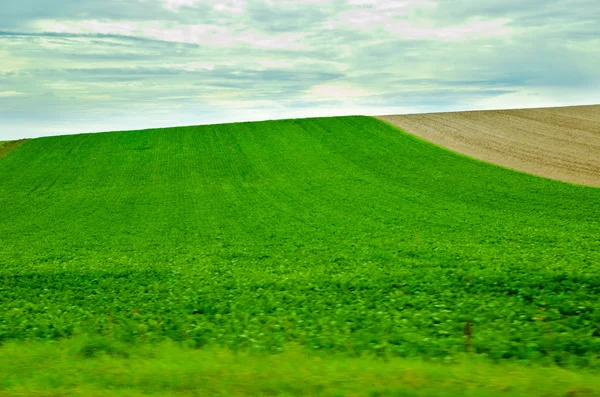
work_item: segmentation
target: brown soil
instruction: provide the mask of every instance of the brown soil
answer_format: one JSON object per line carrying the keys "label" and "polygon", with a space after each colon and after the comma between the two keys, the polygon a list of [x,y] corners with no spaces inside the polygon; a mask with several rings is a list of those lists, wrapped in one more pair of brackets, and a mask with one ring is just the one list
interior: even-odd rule
{"label": "brown soil", "polygon": [[573,183],[600,187],[600,105],[551,108],[461,112],[381,116],[377,118],[397,126],[409,133],[436,144],[477,159],[532,174]]}
{"label": "brown soil", "polygon": [[0,159],[7,155],[7,154],[23,144],[29,140],[30,139],[24,139],[20,140],[7,142],[0,142]]}

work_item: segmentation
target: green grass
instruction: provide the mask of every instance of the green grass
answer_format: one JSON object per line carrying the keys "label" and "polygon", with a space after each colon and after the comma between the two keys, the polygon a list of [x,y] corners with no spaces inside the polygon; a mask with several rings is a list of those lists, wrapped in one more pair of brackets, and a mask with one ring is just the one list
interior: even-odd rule
{"label": "green grass", "polygon": [[[217,348],[254,353],[278,353],[290,342],[324,355],[399,357],[451,360],[467,351],[496,360],[506,359],[600,369],[600,190],[537,178],[469,159],[421,141],[368,116],[235,124],[43,138],[28,141],[0,162],[0,341],[69,339],[85,333],[124,343],[151,344],[172,341],[183,346]],[[470,344],[465,343],[464,323],[469,322],[474,333]]]}
{"label": "green grass", "polygon": [[72,396],[90,397],[111,395],[124,396],[329,396],[333,397],[352,396],[453,397],[457,396],[516,397],[589,397],[600,396],[600,379],[597,374],[555,368],[527,367],[513,363],[493,365],[485,360],[462,357],[452,364],[430,363],[417,359],[391,358],[385,361],[372,357],[350,358],[333,355],[307,355],[300,349],[290,346],[283,353],[275,355],[259,355],[219,348],[192,350],[167,342],[152,346],[133,347],[97,338],[79,338],[68,343],[9,343],[0,348],[0,397],[14,397],[26,395],[67,397]]}

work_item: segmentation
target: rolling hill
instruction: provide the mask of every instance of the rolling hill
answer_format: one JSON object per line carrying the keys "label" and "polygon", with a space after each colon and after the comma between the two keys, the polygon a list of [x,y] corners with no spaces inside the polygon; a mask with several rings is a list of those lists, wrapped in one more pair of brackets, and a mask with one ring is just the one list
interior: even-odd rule
{"label": "rolling hill", "polygon": [[499,357],[550,355],[584,356],[598,353],[600,273],[600,191],[521,174],[463,157],[432,145],[369,117],[347,117],[250,123],[42,138],[29,141],[0,161],[0,241],[1,278],[0,301],[7,316],[0,320],[0,339],[63,338],[83,331],[113,335],[117,338],[188,339],[200,344],[251,345],[270,350],[292,340],[321,349],[386,350],[394,354],[446,355],[464,349],[463,326],[467,320],[475,324],[475,349]]}
{"label": "rolling hill", "polygon": [[[292,343],[319,354],[373,355],[451,360],[467,351],[495,359],[515,359],[592,368],[600,366],[600,189],[555,181],[508,170],[453,153],[370,117],[342,117],[232,124],[39,138],[27,142],[0,159],[0,341],[75,340],[83,335],[144,346],[170,340],[190,346],[277,353]],[[95,341],[78,350],[85,357],[119,351]]]}

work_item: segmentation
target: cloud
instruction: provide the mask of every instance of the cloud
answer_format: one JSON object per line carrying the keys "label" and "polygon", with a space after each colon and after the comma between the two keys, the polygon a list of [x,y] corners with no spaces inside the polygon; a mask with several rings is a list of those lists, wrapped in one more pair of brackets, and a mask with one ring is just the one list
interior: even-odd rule
{"label": "cloud", "polygon": [[596,0],[478,2],[474,0],[152,0],[21,0],[4,3],[0,23],[0,139],[14,136],[189,124],[250,119],[362,113],[369,114],[405,112],[600,102],[600,51],[600,33],[595,16]]}
{"label": "cloud", "polygon": [[199,3],[201,1],[199,0],[164,0],[163,3],[165,8],[171,11],[177,11],[179,8],[184,7],[192,7]]}
{"label": "cloud", "polygon": [[400,23],[384,23],[383,28],[388,31],[409,39],[456,40],[468,38],[477,38],[489,36],[504,35],[510,34],[511,30],[506,25],[511,21],[507,19],[499,19],[501,20],[479,21],[474,21],[462,25],[438,27],[424,27],[414,25],[408,22]]}
{"label": "cloud", "polygon": [[246,4],[246,0],[217,0],[209,2],[204,2],[201,0],[162,0],[163,7],[172,12],[178,12],[180,8],[194,8],[201,4],[207,4],[209,3],[213,10],[223,13],[239,14],[244,12]]}
{"label": "cloud", "polygon": [[272,49],[306,49],[307,45],[302,42],[303,34],[283,32],[269,35],[251,28],[237,31],[233,28],[216,24],[182,24],[174,26],[170,24],[158,22],[120,21],[110,22],[94,20],[41,20],[36,22],[34,26],[39,30],[49,34],[95,35],[134,37],[176,43],[184,43],[223,48],[237,46]]}
{"label": "cloud", "polygon": [[0,91],[0,97],[13,97],[27,95],[23,92],[13,91]]}
{"label": "cloud", "polygon": [[309,98],[321,98],[326,100],[331,99],[343,98],[347,99],[354,98],[361,98],[373,94],[372,92],[359,86],[346,83],[326,83],[324,84],[312,86],[307,93]]}
{"label": "cloud", "polygon": [[224,1],[217,1],[213,2],[213,9],[216,11],[221,13],[240,14],[244,13],[246,8],[246,0],[228,0]]}

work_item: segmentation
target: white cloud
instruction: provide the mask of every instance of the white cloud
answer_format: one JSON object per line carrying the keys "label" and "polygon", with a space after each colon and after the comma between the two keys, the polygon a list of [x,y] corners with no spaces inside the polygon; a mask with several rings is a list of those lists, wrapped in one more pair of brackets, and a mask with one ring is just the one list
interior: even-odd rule
{"label": "white cloud", "polygon": [[128,21],[110,22],[106,22],[94,20],[76,21],[64,21],[40,20],[35,24],[41,29],[46,32],[61,33],[69,33],[78,34],[85,33],[108,34],[112,34],[129,36],[135,34],[138,30],[138,23]]}
{"label": "white cloud", "polygon": [[221,13],[237,14],[241,14],[245,11],[246,5],[246,0],[226,0],[222,1],[213,1],[213,9]]}
{"label": "white cloud", "polygon": [[11,97],[22,96],[26,95],[26,93],[15,91],[0,91],[0,97]]}
{"label": "white cloud", "polygon": [[388,22],[383,25],[384,29],[408,39],[420,39],[457,40],[469,38],[476,38],[510,34],[511,30],[506,25],[511,21],[507,19],[497,19],[499,20],[481,21],[474,21],[461,25],[442,27],[428,27],[418,26],[408,22]]}
{"label": "white cloud", "polygon": [[205,62],[189,62],[185,63],[166,63],[161,66],[168,69],[178,69],[186,71],[207,70],[214,70],[215,66],[215,63]]}
{"label": "white cloud", "polygon": [[398,0],[394,1],[384,0],[350,0],[346,3],[350,6],[359,7],[368,7],[377,10],[381,11],[386,10],[406,10],[415,7],[433,7],[437,6],[437,3],[433,1],[423,0]]}
{"label": "white cloud", "polygon": [[65,21],[41,20],[36,22],[36,27],[44,32],[57,33],[86,34],[109,34],[140,37],[178,43],[184,43],[223,48],[227,47],[242,46],[246,48],[298,50],[306,50],[310,47],[303,41],[304,33],[292,33],[266,34],[250,27],[240,29],[214,24],[182,24],[174,26],[164,23],[151,21],[147,22],[124,21],[114,22],[106,22],[94,20],[79,20]]}
{"label": "white cloud", "polygon": [[199,3],[202,0],[163,0],[163,6],[167,9],[171,11],[176,11],[180,8],[185,6],[186,7],[192,7]]}
{"label": "white cloud", "polygon": [[451,40],[457,40],[476,37],[485,37],[510,34],[511,30],[507,25],[512,21],[508,18],[492,19],[466,19],[464,23],[456,25],[437,24],[426,18],[409,15],[411,9],[421,7],[435,7],[435,3],[424,1],[411,1],[389,2],[377,0],[351,0],[350,4],[362,6],[342,12],[335,18],[325,22],[325,29],[350,28],[368,32],[379,32],[384,31],[406,39]]}
{"label": "white cloud", "polygon": [[542,87],[538,89],[524,89],[518,92],[505,94],[482,99],[474,102],[472,106],[472,110],[480,110],[501,109],[524,108],[549,107],[582,104],[593,104],[600,103],[600,94],[592,95],[587,90],[575,89],[565,89],[557,90]]}
{"label": "white cloud", "polygon": [[365,97],[374,93],[366,89],[352,84],[340,82],[334,82],[332,83],[327,83],[314,86],[307,91],[307,97],[315,99],[322,99],[356,98]]}
{"label": "white cloud", "polygon": [[173,27],[166,27],[156,24],[153,26],[144,26],[139,29],[141,37],[144,37],[172,42],[204,45],[220,47],[229,47],[235,44],[234,34],[230,28],[222,26],[207,24],[185,25],[180,25]]}

